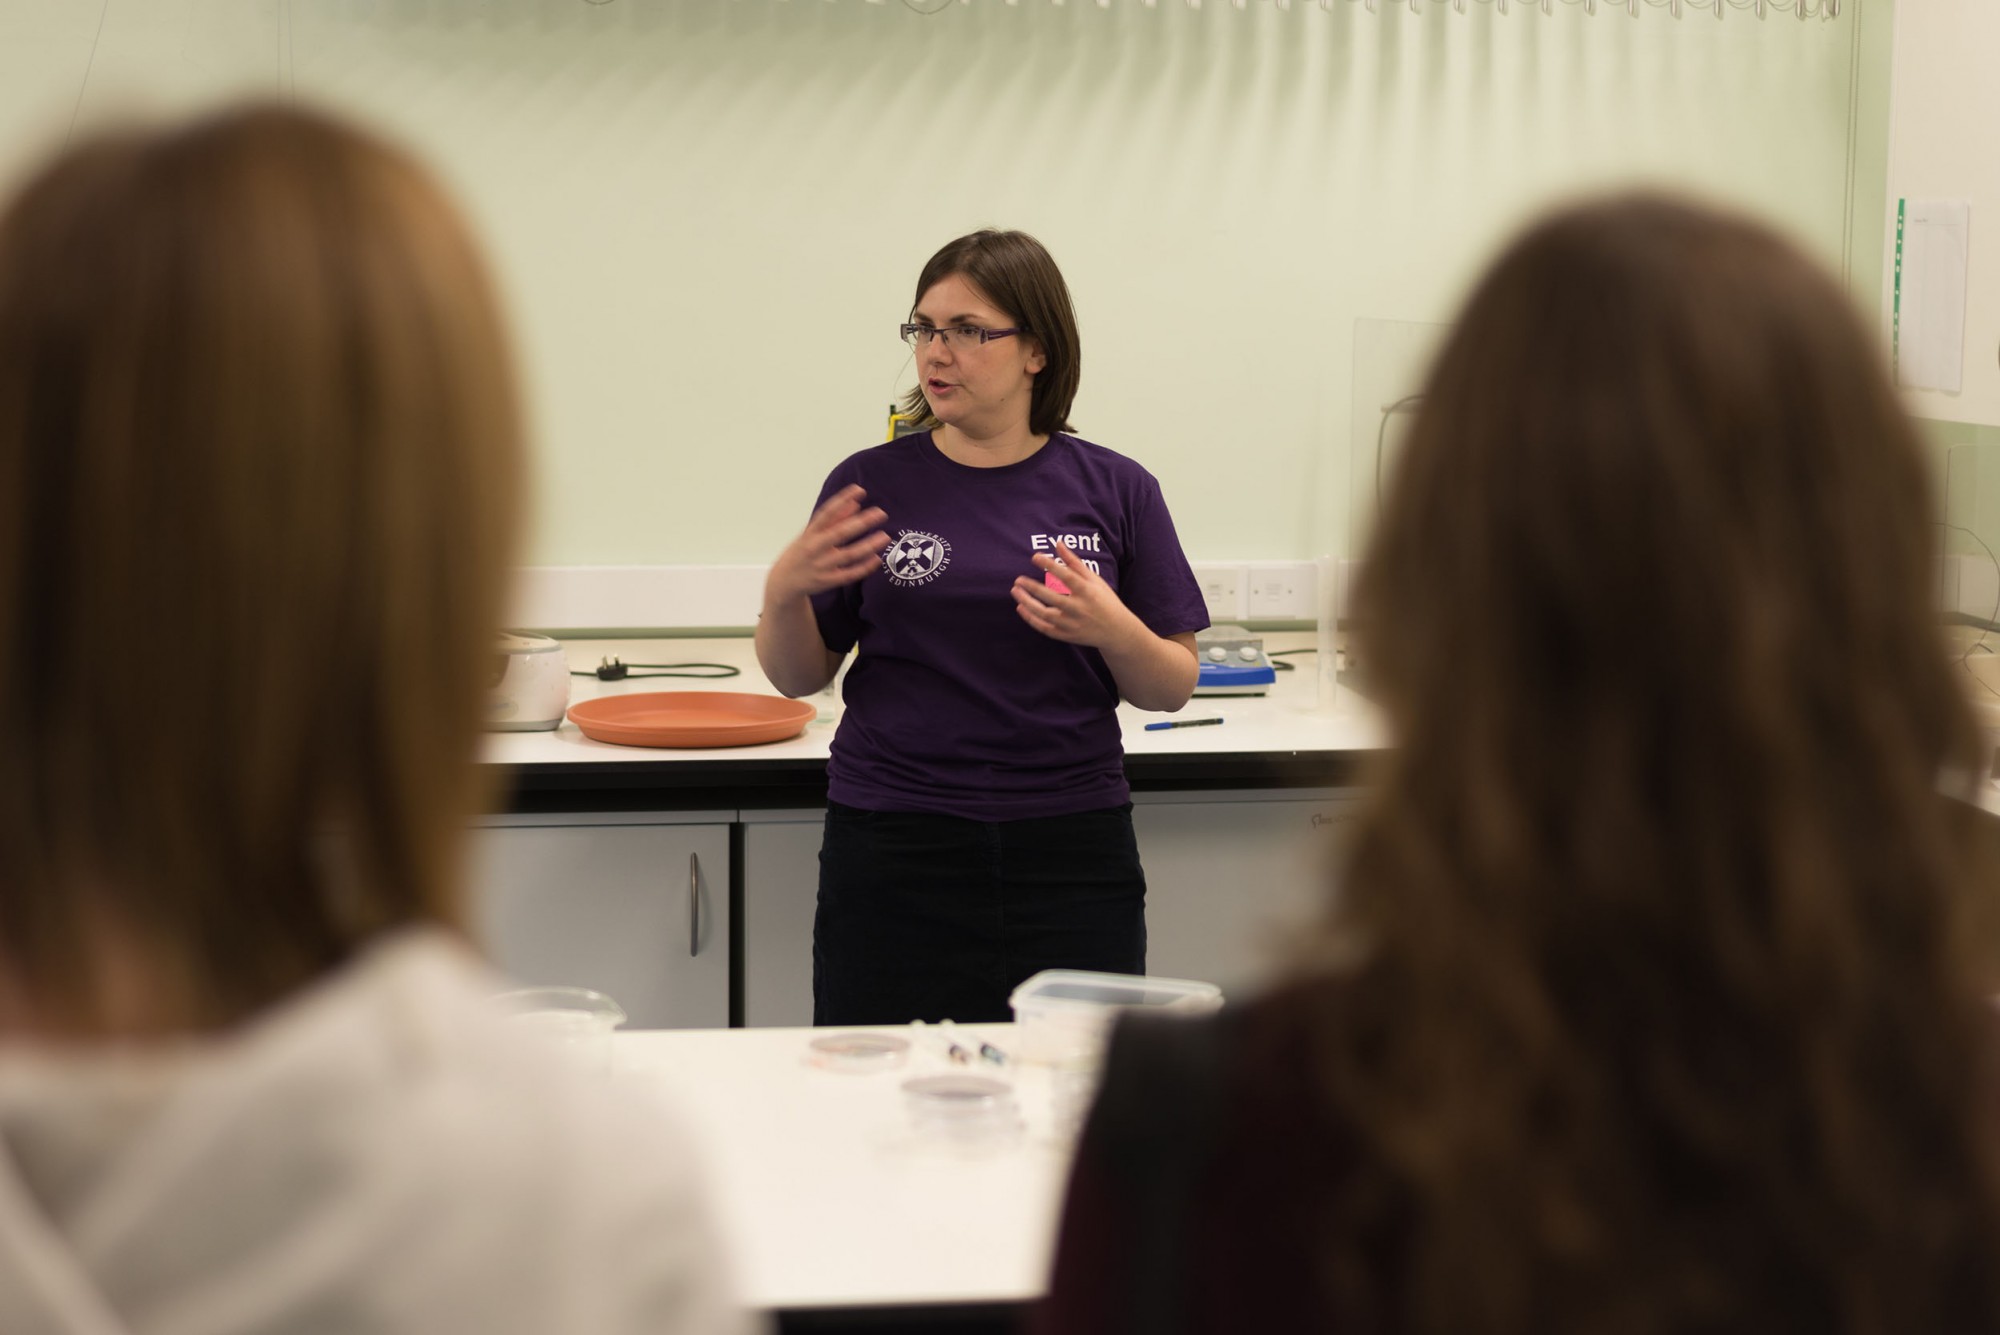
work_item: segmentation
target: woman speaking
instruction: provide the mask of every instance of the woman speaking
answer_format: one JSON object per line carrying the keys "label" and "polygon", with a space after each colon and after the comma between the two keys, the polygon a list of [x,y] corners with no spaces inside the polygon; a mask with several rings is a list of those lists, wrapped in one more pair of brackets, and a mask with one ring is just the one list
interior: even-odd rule
{"label": "woman speaking", "polygon": [[925,265],[902,337],[913,345],[920,383],[906,405],[929,429],[852,455],[829,475],[807,529],[773,563],[755,641],[761,666],[777,688],[794,697],[824,688],[852,647],[859,655],[844,680],[845,713],[832,746],[814,945],[815,1023],[837,1024],[1004,1020],[1012,987],[1044,967],[1145,971],[1144,879],[1133,832],[1116,705],[1171,712],[1187,702],[1197,678],[1193,634],[1207,625],[1203,603],[1155,478],[1132,460],[1069,433],[1068,413],[1079,382],[1080,346],[1068,290],[1048,251],[1022,232],[981,231],[950,242]]}

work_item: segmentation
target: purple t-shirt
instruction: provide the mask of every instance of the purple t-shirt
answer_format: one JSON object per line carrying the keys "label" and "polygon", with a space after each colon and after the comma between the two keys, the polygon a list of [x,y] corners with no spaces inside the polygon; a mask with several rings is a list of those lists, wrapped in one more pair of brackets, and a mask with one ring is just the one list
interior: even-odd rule
{"label": "purple t-shirt", "polygon": [[1165,637],[1207,627],[1205,606],[1155,479],[1132,459],[1061,433],[1027,459],[997,468],[971,468],[948,459],[925,431],[855,454],[831,472],[819,500],[855,483],[884,511],[891,540],[881,570],[812,599],[822,638],[832,652],[861,646],[843,684],[846,710],[831,747],[828,796],[836,802],[868,810],[933,812],[986,820],[1025,819],[1113,806],[1128,800],[1114,679],[1098,651],[1053,640],[1031,629],[1017,613],[1011,590],[1016,576],[1042,577],[1030,558],[1066,537],[1149,629]]}

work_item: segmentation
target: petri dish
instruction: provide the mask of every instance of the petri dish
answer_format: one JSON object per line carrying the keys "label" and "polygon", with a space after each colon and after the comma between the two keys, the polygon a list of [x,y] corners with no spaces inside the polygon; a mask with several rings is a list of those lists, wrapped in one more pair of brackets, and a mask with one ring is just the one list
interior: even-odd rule
{"label": "petri dish", "polygon": [[902,1085],[912,1104],[948,1114],[964,1114],[1012,1101],[1012,1087],[1007,1082],[987,1077],[949,1074],[910,1079]]}
{"label": "petri dish", "polygon": [[971,1075],[939,1075],[906,1080],[902,1086],[907,1110],[916,1133],[922,1138],[963,1148],[1002,1146],[1016,1141],[1024,1126],[1012,1086],[1003,1080]]}
{"label": "petri dish", "polygon": [[865,1033],[841,1033],[816,1037],[809,1042],[809,1059],[813,1065],[829,1070],[853,1073],[869,1073],[901,1067],[906,1063],[910,1046],[907,1040],[896,1036]]}

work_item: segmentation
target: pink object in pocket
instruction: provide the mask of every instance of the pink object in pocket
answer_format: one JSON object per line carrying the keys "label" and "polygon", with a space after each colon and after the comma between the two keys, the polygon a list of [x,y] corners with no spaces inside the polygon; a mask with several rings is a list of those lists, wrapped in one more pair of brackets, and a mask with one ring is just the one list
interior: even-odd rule
{"label": "pink object in pocket", "polygon": [[1056,592],[1062,594],[1070,594],[1070,589],[1050,571],[1045,573],[1045,585]]}

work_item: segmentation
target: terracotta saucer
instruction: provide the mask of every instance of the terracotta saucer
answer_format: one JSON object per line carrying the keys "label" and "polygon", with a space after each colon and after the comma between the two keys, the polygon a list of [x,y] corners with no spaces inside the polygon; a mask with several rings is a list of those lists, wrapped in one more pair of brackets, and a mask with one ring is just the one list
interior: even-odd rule
{"label": "terracotta saucer", "polygon": [[784,740],[799,734],[818,712],[815,705],[778,696],[732,692],[696,691],[659,691],[600,697],[572,706],[567,715],[587,737],[606,743],[653,748],[708,748],[754,745]]}

